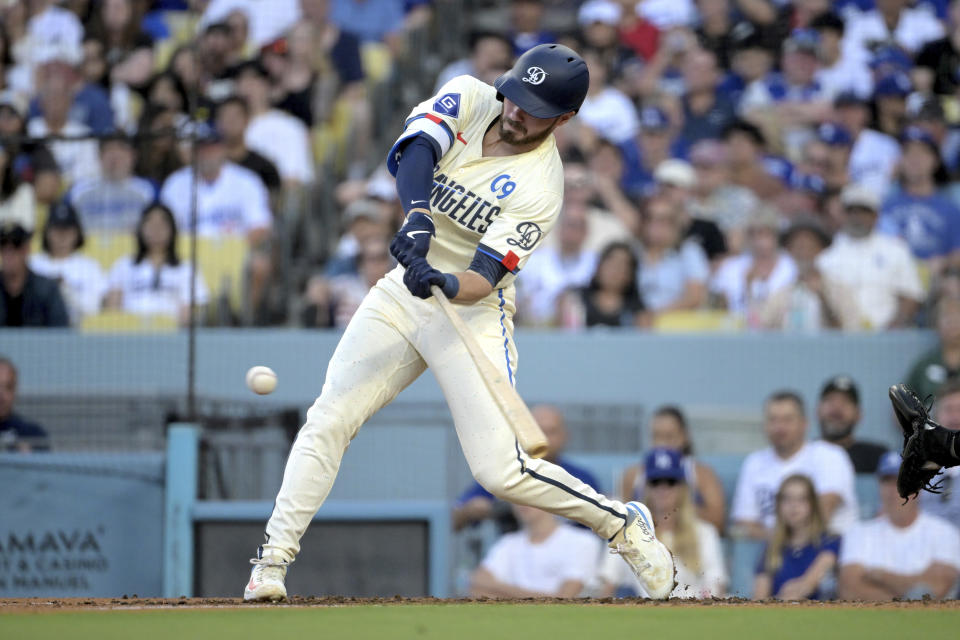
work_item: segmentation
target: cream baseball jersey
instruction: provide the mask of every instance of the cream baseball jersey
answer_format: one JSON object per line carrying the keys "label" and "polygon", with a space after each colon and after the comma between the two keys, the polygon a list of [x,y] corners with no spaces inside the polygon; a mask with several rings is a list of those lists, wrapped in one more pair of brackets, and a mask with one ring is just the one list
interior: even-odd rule
{"label": "cream baseball jersey", "polygon": [[[438,94],[415,107],[406,121],[405,128],[388,156],[388,168],[395,176],[401,142],[417,135],[426,135],[440,151],[441,157],[434,170],[434,182],[429,205],[436,227],[436,237],[432,239],[427,259],[431,266],[443,272],[466,271],[478,249],[498,261],[510,271],[495,287],[503,290],[503,297],[512,313],[514,304],[513,280],[532,252],[554,225],[561,207],[563,192],[562,165],[552,133],[537,148],[525,153],[503,157],[484,157],[482,145],[484,135],[501,114],[502,106],[495,88],[469,76],[458,76],[443,86]],[[402,281],[403,268],[399,267],[387,276]],[[499,304],[500,293],[495,290],[485,302]]]}

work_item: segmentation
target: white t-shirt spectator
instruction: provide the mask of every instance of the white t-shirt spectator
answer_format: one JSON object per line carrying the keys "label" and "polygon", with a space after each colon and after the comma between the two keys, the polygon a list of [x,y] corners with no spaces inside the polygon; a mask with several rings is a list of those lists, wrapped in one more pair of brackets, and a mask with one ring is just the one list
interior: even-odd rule
{"label": "white t-shirt spectator", "polygon": [[895,43],[912,55],[928,42],[944,37],[944,29],[942,23],[929,11],[922,9],[904,8],[892,34],[878,10],[873,10],[857,15],[851,15],[847,22],[843,44],[844,55],[865,61],[870,59],[870,45],[876,43]]}
{"label": "white t-shirt spectator", "polygon": [[858,507],[855,489],[855,478],[853,466],[846,451],[835,445],[821,441],[809,441],[799,451],[787,460],[781,459],[771,447],[751,453],[745,460],[741,468],[734,496],[731,513],[731,521],[757,522],[771,529],[775,523],[775,497],[783,480],[790,475],[800,473],[810,477],[819,495],[836,493],[842,500],[829,523],[830,530],[841,535],[857,520]]}
{"label": "white t-shirt spectator", "polygon": [[616,144],[620,144],[629,140],[635,136],[638,130],[639,122],[635,106],[627,96],[620,91],[612,87],[607,87],[597,94],[586,98],[577,114],[577,118],[595,131],[601,137]]}
{"label": "white t-shirt spectator", "polygon": [[480,565],[488,571],[499,581],[528,590],[546,593],[556,593],[564,582],[575,580],[587,585],[595,578],[602,546],[599,538],[593,533],[561,522],[556,530],[545,540],[537,544],[532,544],[525,531],[512,532],[503,536],[494,544]]}
{"label": "white t-shirt spectator", "polygon": [[[669,596],[683,598],[699,598],[722,597],[725,593],[729,580],[724,561],[724,552],[718,532],[713,525],[698,519],[696,525],[698,550],[700,558],[700,569],[695,572],[685,564],[681,558],[674,553],[677,586]],[[600,578],[605,582],[616,586],[615,594],[644,596],[648,595],[640,582],[623,559],[614,554],[604,554],[600,570]],[[657,537],[669,547],[672,542],[670,533],[657,531]]]}
{"label": "white t-shirt spectator", "polygon": [[885,516],[856,524],[848,530],[842,541],[839,562],[840,566],[859,565],[867,569],[880,569],[901,575],[914,575],[924,572],[932,563],[941,563],[960,571],[960,535],[957,528],[940,518],[921,512],[913,523],[905,528],[894,527]]}
{"label": "white t-shirt spectator", "polygon": [[725,259],[711,282],[711,291],[724,295],[730,312],[745,313],[756,305],[762,305],[772,293],[793,283],[797,277],[796,264],[788,254],[781,252],[773,269],[768,278],[747,283],[747,276],[753,266],[753,256],[747,253]]}
{"label": "white t-shirt spectator", "polygon": [[[191,267],[189,262],[181,261],[176,267],[165,263],[158,271],[146,258],[136,265],[131,256],[124,256],[117,260],[111,268],[108,279],[108,290],[120,290],[122,294],[122,310],[130,313],[146,315],[158,314],[179,318],[180,309],[189,304]],[[208,292],[199,270],[195,275],[196,281],[196,305],[205,305],[208,300]]]}
{"label": "white t-shirt spectator", "polygon": [[881,329],[887,327],[896,315],[899,295],[920,302],[924,296],[924,290],[915,261],[908,246],[902,239],[877,232],[873,232],[865,238],[853,238],[844,233],[837,234],[832,245],[817,257],[817,266],[826,277],[844,285],[852,291],[858,307],[862,327]]}
{"label": "white t-shirt spectator", "polygon": [[75,184],[67,196],[80,217],[84,230],[133,233],[144,208],[155,199],[155,189],[146,179],[132,176],[120,181],[112,181],[101,178],[82,180]]}
{"label": "white t-shirt spectator", "polygon": [[[254,230],[272,227],[272,217],[269,207],[267,190],[258,176],[245,168],[226,162],[214,182],[210,183],[200,179],[198,185],[197,212],[198,234],[206,236],[235,235],[245,235]],[[173,211],[179,230],[183,233],[189,231],[192,171],[191,167],[184,167],[170,175],[161,189],[160,200]]]}
{"label": "white t-shirt spectator", "polygon": [[832,67],[822,67],[816,72],[815,77],[826,97],[831,100],[841,93],[851,91],[862,98],[870,99],[874,89],[872,74],[869,68],[862,60],[854,59],[842,55]]}
{"label": "white t-shirt spectator", "polygon": [[586,287],[595,271],[598,257],[594,251],[581,251],[574,256],[564,257],[555,247],[545,247],[531,256],[524,269],[524,277],[518,280],[518,300],[525,324],[541,324],[550,322],[555,317],[558,297],[567,289]]}
{"label": "white t-shirt spectator", "polygon": [[65,258],[55,259],[44,252],[30,255],[29,261],[30,269],[38,274],[61,282],[60,290],[68,309],[72,323],[76,324],[83,316],[97,313],[100,309],[103,298],[107,290],[107,279],[98,262],[77,252]]}
{"label": "white t-shirt spectator", "polygon": [[[62,176],[68,184],[73,184],[81,180],[89,178],[94,179],[100,176],[99,150],[96,140],[88,139],[84,140],[52,141],[47,144],[56,161]],[[34,137],[44,137],[51,133],[44,119],[38,116],[30,119],[27,126],[28,135]],[[84,124],[73,121],[68,121],[59,133],[64,136],[83,136],[91,134],[91,130]]]}
{"label": "white t-shirt spectator", "polygon": [[676,27],[693,26],[698,16],[697,8],[692,0],[642,0],[636,3],[636,14],[644,18],[655,25],[659,30],[666,30]]}
{"label": "white t-shirt spectator", "polygon": [[857,137],[852,147],[848,164],[848,171],[851,182],[867,186],[874,190],[881,198],[885,198],[891,184],[893,174],[900,159],[901,153],[899,145],[892,137],[871,129],[864,129]]}
{"label": "white t-shirt spectator", "polygon": [[657,264],[640,264],[638,280],[645,308],[655,311],[662,309],[677,301],[681,297],[688,282],[706,283],[709,277],[709,263],[701,246],[694,241],[685,240],[678,249],[669,251]]}
{"label": "white t-shirt spectator", "polygon": [[211,0],[204,11],[199,25],[201,29],[211,24],[224,21],[232,11],[238,10],[246,14],[249,27],[249,42],[255,49],[259,49],[282,36],[301,19],[300,0]]}
{"label": "white t-shirt spectator", "polygon": [[245,132],[245,143],[248,148],[261,154],[275,164],[282,180],[291,180],[307,184],[314,180],[314,167],[309,132],[301,120],[282,111],[274,109],[251,119]]}

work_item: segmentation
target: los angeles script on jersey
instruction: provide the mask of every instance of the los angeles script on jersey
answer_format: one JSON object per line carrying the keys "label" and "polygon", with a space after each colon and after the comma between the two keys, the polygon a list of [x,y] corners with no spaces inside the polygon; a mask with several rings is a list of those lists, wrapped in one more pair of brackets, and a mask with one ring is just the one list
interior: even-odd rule
{"label": "los angeles script on jersey", "polygon": [[483,234],[496,217],[501,213],[501,207],[492,203],[443,174],[435,174],[433,189],[431,195],[431,211],[443,213],[467,229],[478,233]]}

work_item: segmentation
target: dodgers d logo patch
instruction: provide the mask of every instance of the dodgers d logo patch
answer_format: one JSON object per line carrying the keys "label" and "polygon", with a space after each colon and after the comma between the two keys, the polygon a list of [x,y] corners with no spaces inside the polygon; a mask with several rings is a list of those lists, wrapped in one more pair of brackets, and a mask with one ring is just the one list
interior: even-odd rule
{"label": "dodgers d logo patch", "polygon": [[522,222],[516,226],[516,230],[519,235],[519,239],[509,238],[506,240],[507,244],[517,247],[522,250],[528,251],[533,248],[542,236],[542,232],[538,225],[532,222]]}
{"label": "dodgers d logo patch", "polygon": [[523,82],[529,83],[535,85],[539,85],[544,82],[548,74],[542,68],[535,66],[527,68],[527,76],[522,79]]}
{"label": "dodgers d logo patch", "polygon": [[433,110],[438,113],[452,117],[457,117],[459,112],[460,94],[458,93],[449,93],[440,97],[433,105]]}

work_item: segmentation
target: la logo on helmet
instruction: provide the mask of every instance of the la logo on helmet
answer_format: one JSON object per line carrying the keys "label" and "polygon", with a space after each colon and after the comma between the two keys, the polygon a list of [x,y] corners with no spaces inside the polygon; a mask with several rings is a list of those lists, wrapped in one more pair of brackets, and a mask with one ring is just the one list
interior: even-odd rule
{"label": "la logo on helmet", "polygon": [[535,85],[539,85],[543,83],[548,75],[542,68],[535,66],[527,68],[527,77],[522,78],[522,81]]}

